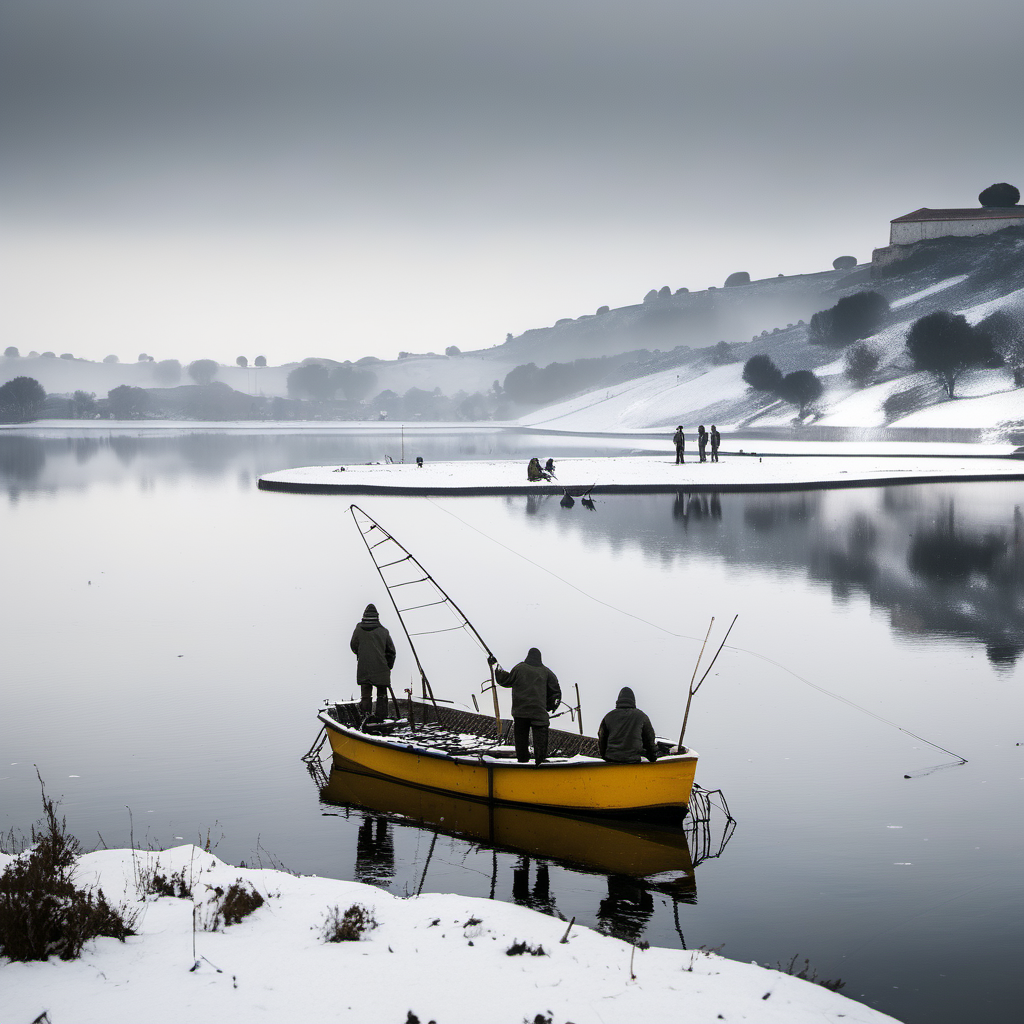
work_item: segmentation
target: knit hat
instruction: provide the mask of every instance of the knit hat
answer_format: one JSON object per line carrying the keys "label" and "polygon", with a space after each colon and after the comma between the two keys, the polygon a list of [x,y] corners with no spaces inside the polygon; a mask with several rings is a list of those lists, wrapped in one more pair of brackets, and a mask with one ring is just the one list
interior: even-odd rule
{"label": "knit hat", "polygon": [[529,648],[525,661],[528,664],[537,666],[542,664],[541,652],[536,648]]}
{"label": "knit hat", "polygon": [[370,603],[366,607],[363,614],[362,625],[368,625],[372,624],[374,625],[379,624],[379,618],[377,610],[374,604]]}

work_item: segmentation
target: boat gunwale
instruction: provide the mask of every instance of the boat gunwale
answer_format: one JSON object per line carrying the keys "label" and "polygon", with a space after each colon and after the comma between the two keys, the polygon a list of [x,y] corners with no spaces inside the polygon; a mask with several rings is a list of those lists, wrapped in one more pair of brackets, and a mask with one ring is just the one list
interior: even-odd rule
{"label": "boat gunwale", "polygon": [[[550,770],[607,767],[631,767],[644,766],[645,762],[615,762],[584,755],[573,755],[573,760],[557,761],[545,761],[540,764],[514,761],[481,753],[474,755],[455,755],[442,750],[395,742],[341,723],[330,716],[326,708],[320,712],[318,717],[325,727],[371,745],[394,750],[398,752],[442,760],[471,767],[500,767]],[[699,755],[691,749],[685,754],[666,754],[647,764],[674,763],[697,760]]]}

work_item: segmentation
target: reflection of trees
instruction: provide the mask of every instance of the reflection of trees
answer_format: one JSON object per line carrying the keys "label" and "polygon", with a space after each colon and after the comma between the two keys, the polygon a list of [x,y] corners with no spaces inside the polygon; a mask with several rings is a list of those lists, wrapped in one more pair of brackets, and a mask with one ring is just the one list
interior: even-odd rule
{"label": "reflection of trees", "polygon": [[21,484],[34,482],[39,477],[46,462],[46,454],[43,442],[39,438],[15,436],[0,437],[0,479]]}
{"label": "reflection of trees", "polygon": [[[966,483],[945,485],[913,484],[887,487],[764,493],[696,494],[680,490],[671,495],[610,495],[602,503],[603,516],[589,524],[588,540],[600,532],[614,551],[634,546],[666,563],[717,554],[723,561],[777,571],[790,568],[829,585],[837,602],[856,592],[865,594],[874,606],[888,610],[893,628],[902,632],[966,637],[982,642],[993,665],[1013,665],[1024,653],[1024,527],[1020,505],[1015,508],[1009,499],[1019,485]],[[960,521],[953,515],[953,497],[959,499]],[[540,519],[544,509],[538,505],[531,510]],[[665,500],[672,501],[666,521]],[[936,500],[943,501],[937,517]]]}
{"label": "reflection of trees", "polygon": [[355,880],[385,888],[395,876],[395,855],[390,823],[386,817],[367,813],[360,824],[357,835],[356,849]]}

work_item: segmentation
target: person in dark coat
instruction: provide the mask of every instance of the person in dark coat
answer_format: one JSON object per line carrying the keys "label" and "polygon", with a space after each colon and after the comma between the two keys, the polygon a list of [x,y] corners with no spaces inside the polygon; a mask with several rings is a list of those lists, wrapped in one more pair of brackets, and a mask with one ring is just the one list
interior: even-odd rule
{"label": "person in dark coat", "polygon": [[373,690],[376,689],[376,702],[375,717],[382,721],[387,715],[388,692],[391,671],[396,658],[396,649],[389,632],[380,622],[375,605],[367,604],[361,622],[355,627],[349,647],[357,658],[357,682],[361,690],[360,712],[365,717],[370,715]]}
{"label": "person in dark coat", "polygon": [[676,453],[676,464],[684,464],[685,437],[682,426],[679,425],[673,437]]}
{"label": "person in dark coat", "polygon": [[700,425],[698,428],[699,461],[702,463],[706,462],[706,448],[708,440],[708,434],[704,426]]}
{"label": "person in dark coat", "polygon": [[658,758],[655,732],[647,715],[636,707],[634,693],[630,687],[623,687],[619,693],[615,708],[604,717],[598,731],[599,755],[607,761],[622,763],[640,763],[644,754],[651,763]]}
{"label": "person in dark coat", "polygon": [[548,746],[549,714],[556,709],[561,700],[561,692],[556,675],[543,664],[540,651],[531,647],[524,661],[518,664],[510,671],[502,670],[492,655],[487,662],[495,668],[495,681],[501,686],[511,688],[514,740],[517,758],[520,763],[528,763],[530,756],[529,744],[531,729],[535,762],[540,765],[546,758]]}
{"label": "person in dark coat", "polygon": [[712,424],[710,432],[711,456],[711,462],[719,462],[718,452],[720,445],[720,434],[715,425]]}
{"label": "person in dark coat", "polygon": [[543,480],[550,480],[550,475],[542,469],[539,459],[535,457],[530,459],[528,466],[528,480],[532,482],[537,482]]}

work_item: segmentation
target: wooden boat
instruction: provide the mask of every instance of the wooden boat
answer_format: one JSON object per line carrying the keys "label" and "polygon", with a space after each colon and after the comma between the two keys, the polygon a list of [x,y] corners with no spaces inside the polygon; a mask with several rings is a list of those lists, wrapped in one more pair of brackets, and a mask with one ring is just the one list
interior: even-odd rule
{"label": "wooden boat", "polygon": [[679,897],[696,891],[695,876],[686,832],[681,828],[605,819],[550,814],[529,808],[483,802],[431,791],[339,767],[335,763],[320,790],[321,800],[329,804],[355,806],[427,827],[433,831],[520,854],[554,860],[582,871],[638,877],[659,876],[658,887]]}
{"label": "wooden boat", "polygon": [[[531,807],[548,811],[681,821],[688,810],[698,755],[689,749],[676,752],[667,742],[660,745],[664,755],[656,761],[627,764],[607,762],[599,758],[596,738],[556,729],[549,730],[549,758],[542,764],[518,764],[508,743],[512,722],[501,720],[493,669],[479,669],[489,673],[480,690],[492,692],[495,717],[443,706],[434,695],[413,636],[430,638],[455,633],[476,643],[483,663],[492,653],[467,618],[413,556],[366,513],[353,504],[351,513],[389,594],[413,652],[420,677],[422,700],[398,699],[392,691],[387,722],[374,724],[364,722],[357,702],[328,704],[318,715],[337,761],[363,772],[431,790],[477,800]],[[430,616],[410,632],[409,617]],[[404,608],[395,601],[395,590],[402,593]],[[454,671],[455,659],[445,658]]]}
{"label": "wooden boat", "polygon": [[[495,718],[420,701],[401,700],[389,707],[395,718],[384,724],[385,732],[373,725],[362,725],[358,702],[328,705],[319,715],[337,762],[387,779],[473,799],[528,806],[549,811],[644,818],[680,822],[688,809],[698,754],[665,755],[652,763],[622,764],[603,761],[598,755],[596,738],[549,729],[549,758],[541,765],[517,763],[512,749],[505,744],[512,722],[504,723],[501,740],[495,738]],[[413,729],[409,718],[420,723]]]}

